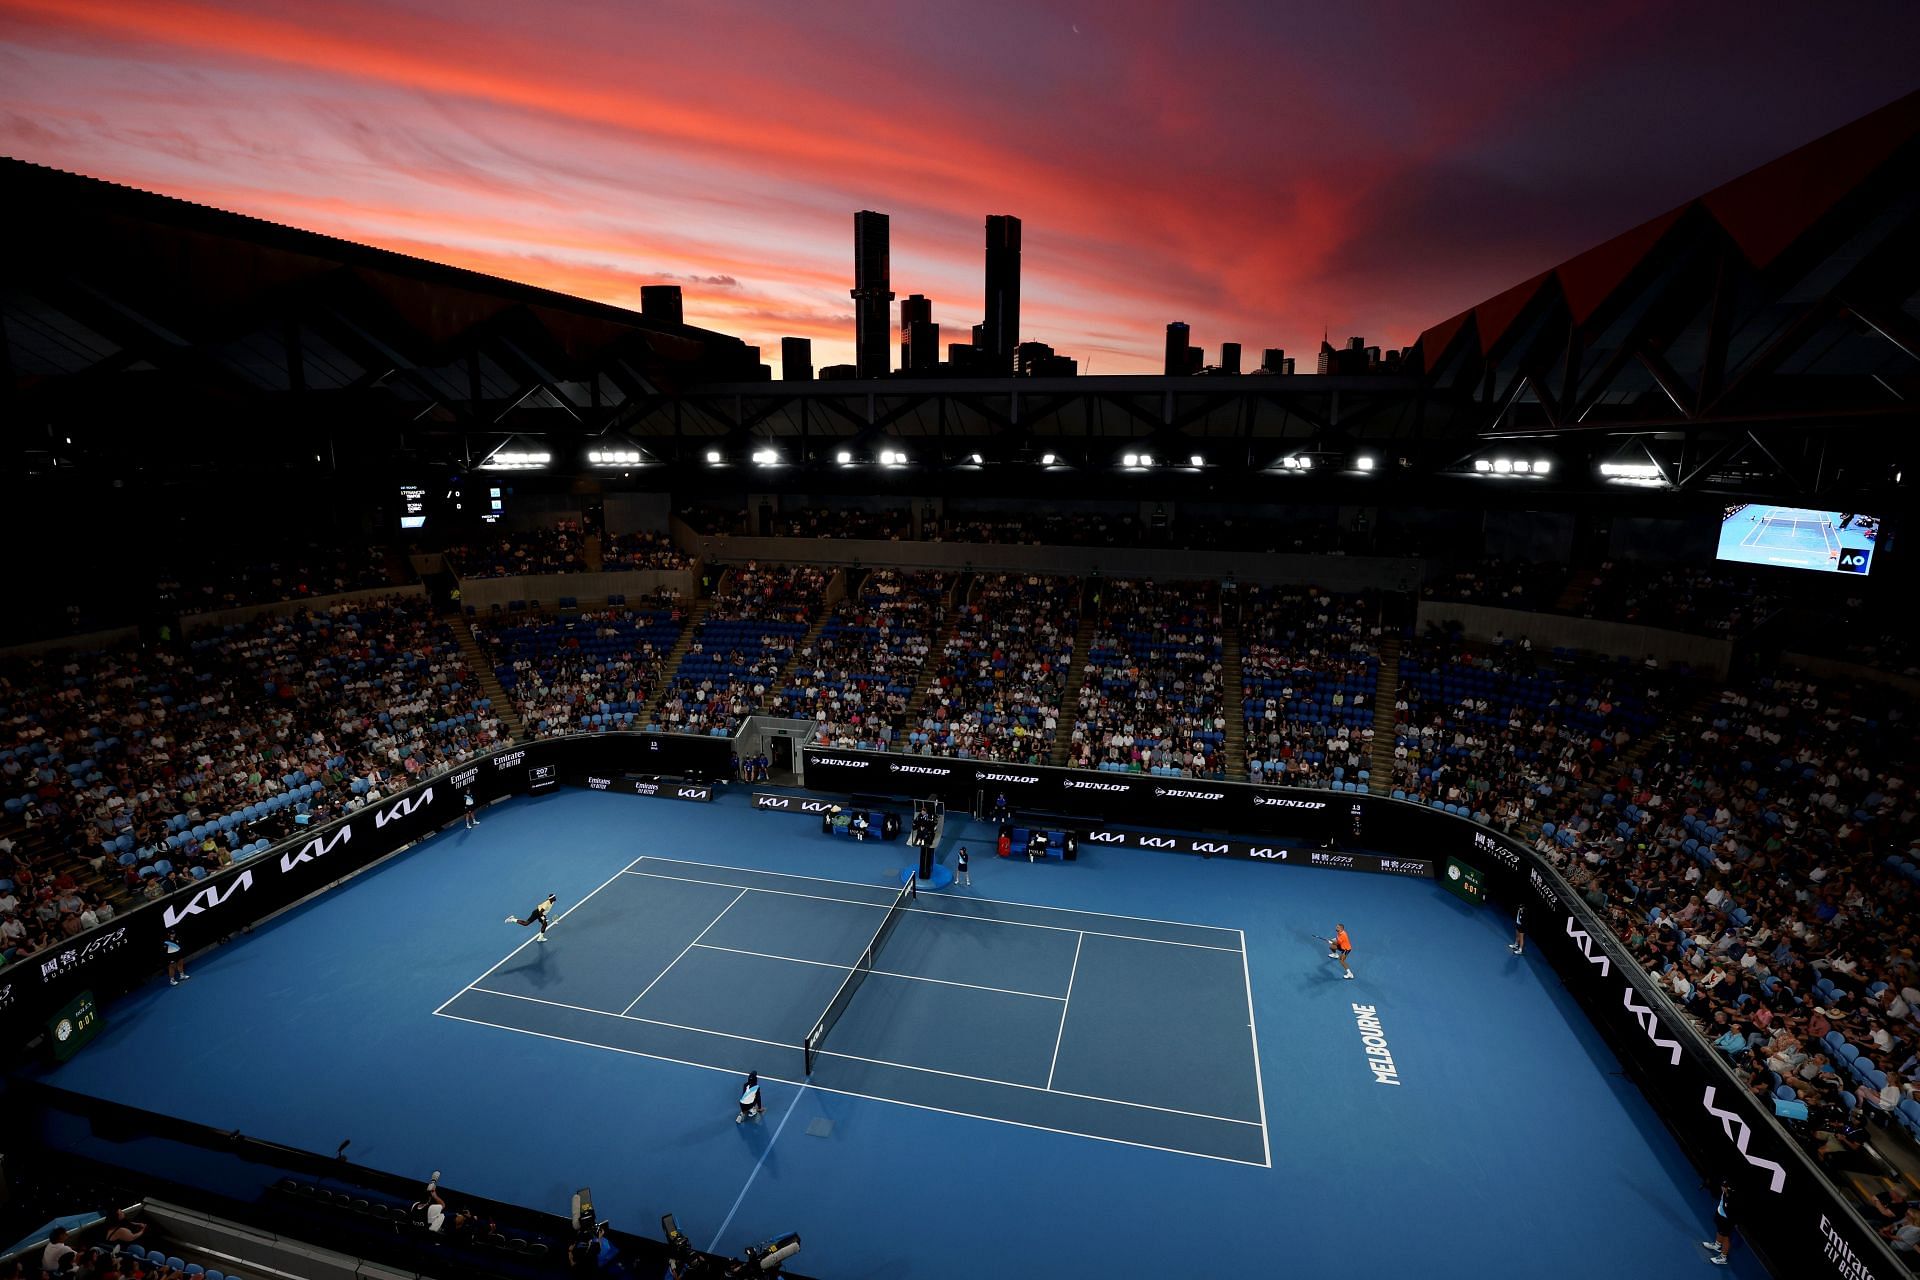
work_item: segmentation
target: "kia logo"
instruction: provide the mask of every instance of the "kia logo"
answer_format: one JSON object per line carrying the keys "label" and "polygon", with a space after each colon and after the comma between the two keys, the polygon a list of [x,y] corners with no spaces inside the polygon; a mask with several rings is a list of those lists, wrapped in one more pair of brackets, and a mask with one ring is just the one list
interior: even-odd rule
{"label": "kia logo", "polygon": [[1206,853],[1225,853],[1229,851],[1228,843],[1221,842],[1213,842],[1195,841],[1192,846],[1193,852]]}
{"label": "kia logo", "polygon": [[1709,1114],[1719,1120],[1724,1133],[1734,1144],[1748,1164],[1770,1171],[1770,1190],[1777,1195],[1782,1192],[1786,1178],[1784,1169],[1776,1162],[1751,1154],[1748,1149],[1751,1132],[1744,1119],[1734,1112],[1715,1107],[1715,1087],[1710,1084],[1705,1087],[1703,1105]]}
{"label": "kia logo", "polygon": [[338,845],[347,843],[351,840],[352,831],[350,826],[342,826],[330,837],[317,837],[303,845],[297,852],[282,854],[281,865],[283,873],[291,871],[293,867],[325,854]]}
{"label": "kia logo", "polygon": [[1286,860],[1288,856],[1288,850],[1281,848],[1275,848],[1259,846],[1249,847],[1249,856],[1253,858],[1279,860]]}
{"label": "kia logo", "polygon": [[163,920],[166,928],[173,928],[182,920],[189,916],[198,914],[212,907],[216,907],[236,894],[252,888],[252,869],[243,872],[228,884],[224,892],[216,885],[209,885],[195,892],[183,907],[177,908],[170,905],[163,910]]}
{"label": "kia logo", "polygon": [[1603,976],[1610,975],[1610,961],[1603,948],[1597,956],[1595,950],[1594,939],[1583,929],[1576,928],[1572,917],[1565,917],[1565,934],[1578,943],[1583,954],[1590,963],[1598,966]]}
{"label": "kia logo", "polygon": [[430,785],[422,795],[401,799],[388,809],[375,814],[376,829],[383,827],[389,822],[409,815],[421,807],[431,803],[433,796],[433,789]]}
{"label": "kia logo", "polygon": [[1096,842],[1115,844],[1124,843],[1126,838],[1123,833],[1106,831],[1089,832],[1085,839]]}

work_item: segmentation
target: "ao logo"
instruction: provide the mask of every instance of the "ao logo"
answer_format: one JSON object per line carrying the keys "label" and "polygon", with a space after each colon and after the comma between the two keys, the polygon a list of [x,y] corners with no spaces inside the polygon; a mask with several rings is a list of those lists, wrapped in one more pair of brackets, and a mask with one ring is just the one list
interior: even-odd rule
{"label": "ao logo", "polygon": [[1838,564],[1839,570],[1844,572],[1861,573],[1867,573],[1871,553],[1868,549],[1842,552]]}

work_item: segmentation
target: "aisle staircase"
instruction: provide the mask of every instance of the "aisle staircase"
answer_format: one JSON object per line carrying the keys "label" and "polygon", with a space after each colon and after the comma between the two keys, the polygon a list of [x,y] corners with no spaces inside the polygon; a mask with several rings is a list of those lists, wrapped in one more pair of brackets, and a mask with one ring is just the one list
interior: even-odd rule
{"label": "aisle staircase", "polygon": [[491,701],[493,711],[513,740],[522,741],[530,736],[528,729],[495,673],[493,660],[474,632],[472,623],[462,617],[453,620],[451,624],[463,654],[476,674],[481,689]]}
{"label": "aisle staircase", "polygon": [[1052,750],[1048,759],[1055,765],[1066,765],[1078,703],[1078,697],[1084,682],[1075,683],[1073,678],[1085,665],[1095,630],[1095,621],[1086,610],[1086,593],[1082,586],[1079,611],[1081,618],[1068,667],[1069,679],[1064,695]]}
{"label": "aisle staircase", "polygon": [[603,542],[602,535],[598,533],[590,533],[583,538],[582,555],[585,570],[589,572],[600,572],[603,568]]}
{"label": "aisle staircase", "polygon": [[1371,745],[1369,790],[1377,794],[1390,794],[1394,785],[1395,716],[1394,705],[1397,700],[1402,639],[1397,633],[1383,636],[1379,649],[1380,665],[1375,696],[1374,735]]}
{"label": "aisle staircase", "polygon": [[658,686],[649,700],[642,716],[635,721],[642,729],[658,724],[662,708],[672,687],[674,675],[679,669],[682,660],[690,650],[696,632],[704,620],[710,606],[709,599],[695,599],[687,609],[683,626],[675,645],[663,660]]}
{"label": "aisle staircase", "polygon": [[1553,612],[1579,616],[1583,615],[1593,577],[1593,571],[1576,567],[1571,572],[1568,580],[1560,595],[1552,607]]}
{"label": "aisle staircase", "polygon": [[916,677],[907,705],[904,728],[898,728],[896,743],[903,741],[906,733],[915,730],[927,713],[930,691],[944,662],[946,646],[955,636],[961,608],[968,601],[976,580],[974,575],[963,572],[956,577],[945,598],[932,640],[931,650]]}
{"label": "aisle staircase", "polygon": [[1242,650],[1241,634],[1237,625],[1230,624],[1225,628],[1221,680],[1223,710],[1226,723],[1224,731],[1223,766],[1224,776],[1231,780],[1244,780],[1248,777],[1246,748]]}

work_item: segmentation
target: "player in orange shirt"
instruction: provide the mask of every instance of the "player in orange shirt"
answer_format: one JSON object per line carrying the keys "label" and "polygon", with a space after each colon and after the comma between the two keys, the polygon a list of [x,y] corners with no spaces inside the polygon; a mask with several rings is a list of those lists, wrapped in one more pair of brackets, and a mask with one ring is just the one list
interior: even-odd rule
{"label": "player in orange shirt", "polygon": [[1346,959],[1351,953],[1352,948],[1349,936],[1343,924],[1336,924],[1336,933],[1329,943],[1329,958],[1335,959],[1341,963],[1346,980],[1354,977]]}

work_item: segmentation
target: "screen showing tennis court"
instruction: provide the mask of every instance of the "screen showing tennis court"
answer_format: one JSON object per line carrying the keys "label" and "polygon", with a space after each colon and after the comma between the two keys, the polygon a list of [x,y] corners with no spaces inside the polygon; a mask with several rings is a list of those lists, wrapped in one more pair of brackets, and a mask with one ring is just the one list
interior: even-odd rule
{"label": "screen showing tennis court", "polygon": [[1716,557],[1722,561],[1862,575],[1869,573],[1880,534],[1881,518],[1861,513],[1751,504],[1726,507]]}

